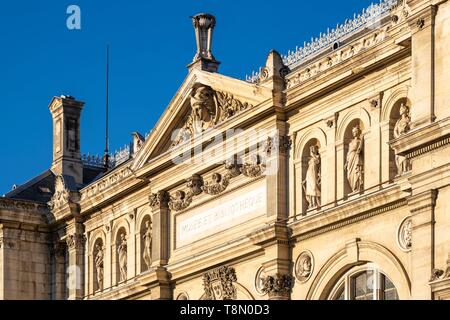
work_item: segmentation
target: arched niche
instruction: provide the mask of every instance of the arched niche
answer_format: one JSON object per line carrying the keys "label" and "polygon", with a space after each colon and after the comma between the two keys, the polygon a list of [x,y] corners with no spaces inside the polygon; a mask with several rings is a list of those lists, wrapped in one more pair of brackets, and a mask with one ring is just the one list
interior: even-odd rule
{"label": "arched niche", "polygon": [[114,253],[115,260],[113,263],[115,267],[115,271],[114,273],[115,279],[115,283],[118,284],[127,280],[128,276],[127,277],[128,269],[128,244],[129,234],[125,225],[118,228],[114,238],[114,249],[115,255]]}
{"label": "arched niche", "polygon": [[[401,97],[391,104],[388,121],[389,121],[389,141],[395,140],[394,130],[397,123],[401,116],[400,112],[401,106],[406,106],[410,116],[411,112],[411,101],[406,97]],[[391,182],[394,178],[403,173],[398,167],[398,160],[396,156],[395,151],[389,146],[389,179]]]}
{"label": "arched niche", "polygon": [[[356,118],[349,121],[343,133],[343,158],[344,156],[343,162],[344,166],[341,171],[344,176],[343,178],[344,184],[344,196],[346,197],[352,194],[362,192],[364,189],[364,180],[365,164],[364,157],[366,154],[366,145],[364,142],[367,128],[363,120],[359,118]],[[361,147],[361,151],[359,154],[360,160],[359,169],[355,170],[354,161],[350,161],[349,154],[350,150],[355,151],[356,144],[355,142],[356,138],[360,139]],[[351,184],[349,178],[350,173],[356,171],[360,172],[359,173],[359,182],[355,182],[358,178],[355,178],[355,174],[353,180],[353,187]],[[360,185],[360,188],[353,189],[356,184]]]}
{"label": "arched niche", "polygon": [[91,269],[90,274],[92,274],[92,283],[93,293],[94,293],[104,290],[105,263],[105,242],[101,237],[97,237],[93,243],[91,251],[91,259],[92,263],[91,264],[92,268]]}
{"label": "arched niche", "polygon": [[[302,211],[304,214],[310,210],[319,209],[321,204],[321,177],[322,167],[320,150],[322,150],[322,146],[319,140],[315,138],[311,138],[304,146],[301,155],[301,173],[302,181],[301,185],[302,197]],[[313,178],[317,179],[316,184],[311,181]]]}
{"label": "arched niche", "polygon": [[[138,234],[139,236],[139,244],[137,252],[139,252],[139,256],[137,260],[140,266],[140,273],[150,270],[151,265],[152,261],[152,245],[153,241],[152,236],[152,221],[150,215],[146,214],[141,218],[139,225],[140,226]],[[148,244],[150,249],[148,249],[147,244]]]}

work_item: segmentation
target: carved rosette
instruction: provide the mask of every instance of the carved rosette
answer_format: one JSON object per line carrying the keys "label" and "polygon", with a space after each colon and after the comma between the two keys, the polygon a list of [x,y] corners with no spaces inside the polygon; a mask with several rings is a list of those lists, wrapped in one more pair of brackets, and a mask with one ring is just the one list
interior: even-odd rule
{"label": "carved rosette", "polygon": [[154,210],[158,210],[162,208],[167,208],[170,200],[170,195],[165,191],[159,191],[156,193],[152,193],[149,197],[149,204],[153,211]]}
{"label": "carved rosette", "polygon": [[67,236],[66,241],[67,246],[70,250],[73,249],[79,248],[83,248],[87,240],[85,235],[84,234],[80,234],[76,233],[75,234],[71,234]]}
{"label": "carved rosette", "polygon": [[204,274],[203,277],[203,283],[205,294],[205,300],[233,300],[237,299],[237,292],[234,284],[237,280],[235,269],[227,266],[222,266]]}
{"label": "carved rosette", "polygon": [[263,281],[263,292],[269,295],[269,298],[289,298],[293,288],[294,284],[294,280],[292,276],[287,274],[277,274],[274,276],[267,276]]}

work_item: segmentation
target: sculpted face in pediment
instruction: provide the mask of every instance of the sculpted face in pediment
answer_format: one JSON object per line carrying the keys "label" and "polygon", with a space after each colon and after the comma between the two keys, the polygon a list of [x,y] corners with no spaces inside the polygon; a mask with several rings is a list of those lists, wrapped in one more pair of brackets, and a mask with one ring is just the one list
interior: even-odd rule
{"label": "sculpted face in pediment", "polygon": [[189,114],[182,128],[178,130],[171,147],[174,147],[188,141],[192,138],[212,128],[218,124],[234,116],[240,112],[252,107],[252,105],[240,101],[236,99],[231,94],[213,90],[211,87],[201,84],[195,84],[192,90],[189,101],[191,109]]}

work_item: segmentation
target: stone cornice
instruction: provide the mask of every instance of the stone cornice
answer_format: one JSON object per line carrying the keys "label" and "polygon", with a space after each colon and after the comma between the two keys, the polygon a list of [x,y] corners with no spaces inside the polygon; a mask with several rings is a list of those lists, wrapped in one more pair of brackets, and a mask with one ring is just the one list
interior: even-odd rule
{"label": "stone cornice", "polygon": [[8,198],[0,197],[0,210],[16,211],[23,212],[28,212],[42,214],[47,215],[49,212],[49,207],[45,204],[28,201],[12,199]]}
{"label": "stone cornice", "polygon": [[435,122],[424,127],[416,128],[410,132],[399,138],[390,142],[391,147],[399,154],[405,156],[410,159],[413,159],[450,144],[450,118],[445,118],[445,119]]}
{"label": "stone cornice", "polygon": [[[308,216],[297,221],[292,222],[288,225],[293,231],[293,238],[299,241],[311,238],[330,231],[338,229],[369,218],[374,216],[388,212],[400,207],[408,205],[407,199],[403,198],[399,189],[396,187],[377,192],[371,195],[364,196],[356,200],[359,206],[355,207],[355,201],[351,201],[332,209],[327,210],[311,216]],[[377,203],[380,205],[373,205]]]}

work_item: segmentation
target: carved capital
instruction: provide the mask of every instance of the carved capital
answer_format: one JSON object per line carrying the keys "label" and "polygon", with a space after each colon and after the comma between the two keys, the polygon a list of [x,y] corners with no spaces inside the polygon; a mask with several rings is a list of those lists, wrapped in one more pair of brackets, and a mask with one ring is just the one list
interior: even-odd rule
{"label": "carved capital", "polygon": [[149,197],[150,207],[154,210],[158,210],[163,208],[167,208],[170,200],[170,195],[165,191],[159,191],[156,193],[152,193]]}
{"label": "carved capital", "polygon": [[71,234],[67,236],[66,241],[67,247],[71,250],[75,249],[79,249],[84,248],[86,241],[87,240],[85,235],[84,234],[74,233],[76,234]]}
{"label": "carved capital", "polygon": [[263,287],[262,291],[268,294],[270,298],[289,298],[293,288],[294,284],[294,280],[292,276],[287,274],[280,274],[278,273],[274,276],[267,276],[263,281]]}

